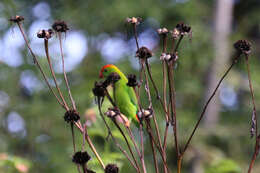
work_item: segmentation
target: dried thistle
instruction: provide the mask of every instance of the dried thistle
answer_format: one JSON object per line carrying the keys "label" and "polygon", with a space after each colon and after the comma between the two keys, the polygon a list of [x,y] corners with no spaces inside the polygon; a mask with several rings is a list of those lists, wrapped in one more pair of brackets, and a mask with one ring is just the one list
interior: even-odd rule
{"label": "dried thistle", "polygon": [[104,97],[106,93],[105,88],[103,84],[103,82],[95,82],[94,88],[92,89],[93,93],[96,97]]}
{"label": "dried thistle", "polygon": [[132,24],[138,25],[142,22],[142,18],[138,17],[133,17],[129,18],[130,17],[126,18],[126,22]]}

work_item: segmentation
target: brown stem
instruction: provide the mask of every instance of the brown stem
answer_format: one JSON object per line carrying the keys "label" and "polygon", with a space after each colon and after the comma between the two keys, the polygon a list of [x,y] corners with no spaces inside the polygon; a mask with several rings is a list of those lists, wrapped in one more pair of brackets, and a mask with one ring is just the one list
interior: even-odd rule
{"label": "brown stem", "polygon": [[198,120],[188,140],[186,144],[182,153],[183,156],[185,152],[186,151],[191,141],[191,140],[195,133],[201,121],[205,114],[207,108],[212,99],[215,95],[220,85],[229,72],[237,61],[237,58],[235,58],[230,66],[221,78],[212,94],[206,103]]}
{"label": "brown stem", "polygon": [[53,69],[52,62],[51,64],[51,59],[49,55],[48,46],[48,39],[44,39],[45,51],[48,62],[52,76],[54,80],[55,85],[61,99],[62,99],[64,106],[65,104],[66,110],[69,110],[69,108],[64,98],[58,85],[54,70]]}
{"label": "brown stem", "polygon": [[112,132],[106,121],[102,112],[101,109],[100,103],[98,103],[98,107],[100,115],[101,115],[102,119],[104,122],[106,127],[107,127],[109,135],[108,136],[110,135],[112,138],[112,139],[119,149],[125,156],[129,161],[132,166],[136,169],[137,172],[138,170],[138,169],[135,164],[131,159],[127,153],[118,142],[112,133]]}
{"label": "brown stem", "polygon": [[86,129],[85,137],[91,149],[95,155],[100,164],[105,171],[105,166],[101,158],[96,150],[96,149],[93,144],[88,134],[88,131],[86,127],[85,131]]}
{"label": "brown stem", "polygon": [[182,157],[180,156],[177,161],[177,173],[181,173]]}
{"label": "brown stem", "polygon": [[168,80],[170,96],[171,110],[171,119],[173,127],[174,136],[175,146],[177,152],[177,158],[179,157],[180,153],[180,152],[179,148],[178,143],[177,126],[176,117],[175,95],[174,82],[173,75],[174,77],[173,70],[174,62],[172,61],[171,60],[168,64],[167,68],[168,76]]}
{"label": "brown stem", "polygon": [[138,51],[139,49],[138,37],[137,34],[136,23],[134,23],[133,26],[134,35],[136,43],[137,49]]}
{"label": "brown stem", "polygon": [[183,35],[181,35],[177,43],[173,53],[175,52],[176,53],[183,38]]}
{"label": "brown stem", "polygon": [[62,65],[64,78],[66,85],[66,86],[68,90],[69,96],[74,110],[76,110],[76,105],[74,99],[73,99],[71,91],[67,77],[65,69],[64,56],[63,52],[62,43],[61,32],[58,32],[59,42],[60,46],[60,50],[62,59]]}
{"label": "brown stem", "polygon": [[74,126],[72,122],[71,123],[71,128],[72,136],[73,146],[73,150],[75,154],[76,151],[75,139],[74,130]]}
{"label": "brown stem", "polygon": [[148,172],[146,170],[146,168],[144,160],[144,150],[143,135],[143,125],[144,124],[140,123],[139,132],[141,140],[141,159],[143,170],[144,173]]}
{"label": "brown stem", "polygon": [[33,60],[36,65],[39,69],[44,79],[44,80],[51,92],[55,97],[59,104],[65,109],[66,109],[65,105],[62,103],[51,87],[50,83],[49,83],[45,74],[43,71],[43,70],[36,57],[31,48],[28,40],[23,30],[22,26],[20,22],[17,23],[17,24],[21,33],[26,44],[33,58]]}
{"label": "brown stem", "polygon": [[259,141],[260,139],[258,135],[258,120],[256,112],[256,106],[255,101],[253,88],[251,78],[250,71],[249,58],[247,54],[246,56],[246,60],[247,70],[249,85],[251,96],[252,97],[253,109],[254,112],[253,113],[255,117],[255,137],[256,141],[255,144],[254,153],[251,160],[248,171],[248,173],[252,173],[251,172],[252,169],[258,154],[259,150]]}

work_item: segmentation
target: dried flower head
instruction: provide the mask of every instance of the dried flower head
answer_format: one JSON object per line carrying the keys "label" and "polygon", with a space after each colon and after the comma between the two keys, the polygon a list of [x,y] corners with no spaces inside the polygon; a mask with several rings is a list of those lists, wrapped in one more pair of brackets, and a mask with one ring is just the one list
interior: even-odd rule
{"label": "dried flower head", "polygon": [[128,81],[127,85],[131,87],[136,87],[138,84],[136,77],[136,75],[132,74],[130,74],[126,77],[128,78]]}
{"label": "dried flower head", "polygon": [[116,109],[112,108],[108,108],[108,110],[109,111],[105,112],[105,116],[106,114],[109,118],[113,118],[120,114],[120,112]]}
{"label": "dried flower head", "polygon": [[160,60],[171,61],[171,60],[176,61],[178,59],[178,55],[177,52],[175,53],[162,53],[160,57]]}
{"label": "dried flower head", "polygon": [[114,72],[112,72],[103,83],[103,87],[106,87],[111,84],[115,84],[117,81],[121,79],[121,78],[118,73]]}
{"label": "dried flower head", "polygon": [[95,82],[94,88],[92,89],[93,93],[96,97],[104,97],[106,93],[105,86],[104,88],[103,82]]}
{"label": "dried flower head", "polygon": [[73,155],[73,159],[72,160],[74,163],[82,165],[88,162],[91,158],[89,154],[85,151],[86,152],[79,151],[77,152]]}
{"label": "dried flower head", "polygon": [[143,47],[139,48],[136,52],[136,57],[140,58],[141,59],[147,59],[151,57],[153,56],[151,55],[153,55],[151,50],[150,50],[146,47]]}
{"label": "dried flower head", "polygon": [[130,17],[126,18],[126,22],[132,24],[138,25],[142,22],[142,18],[138,17],[136,17],[128,18]]}
{"label": "dried flower head", "polygon": [[178,29],[174,28],[174,29],[170,31],[172,37],[175,39],[179,38],[180,34],[180,31]]}
{"label": "dried flower head", "polygon": [[235,43],[234,44],[234,48],[241,54],[249,55],[251,51],[251,45],[249,41],[245,40],[239,40]]}
{"label": "dried flower head", "polygon": [[37,37],[39,38],[43,38],[47,40],[51,38],[53,33],[53,30],[51,29],[47,29],[49,30],[41,30],[37,32]]}
{"label": "dried flower head", "polygon": [[65,21],[55,21],[53,25],[52,26],[53,29],[57,32],[66,32],[68,29],[69,31],[69,29]]}
{"label": "dried flower head", "polygon": [[105,173],[118,173],[119,171],[119,169],[116,164],[110,164],[106,165],[105,169]]}
{"label": "dried flower head", "polygon": [[164,27],[165,28],[159,28],[157,31],[158,34],[161,35],[167,35],[169,33],[168,29]]}
{"label": "dried flower head", "polygon": [[67,123],[70,123],[77,122],[80,118],[79,114],[76,110],[72,109],[73,110],[69,110],[65,112],[64,119]]}
{"label": "dried flower head", "polygon": [[175,28],[176,28],[177,31],[179,31],[180,35],[187,35],[191,33],[191,27],[186,24],[185,25],[182,21],[181,23],[178,23]]}
{"label": "dried flower head", "polygon": [[9,21],[13,22],[18,23],[24,20],[24,17],[22,16],[17,15],[15,16],[10,18]]}

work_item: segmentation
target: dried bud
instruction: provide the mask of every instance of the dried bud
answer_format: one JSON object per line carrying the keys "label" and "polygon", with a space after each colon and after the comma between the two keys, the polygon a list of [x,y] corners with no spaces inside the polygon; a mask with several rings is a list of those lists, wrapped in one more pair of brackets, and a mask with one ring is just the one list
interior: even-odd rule
{"label": "dried bud", "polygon": [[136,75],[132,74],[130,74],[126,77],[128,78],[128,81],[127,85],[131,87],[136,87],[138,84],[136,77]]}
{"label": "dried bud", "polygon": [[14,17],[12,17],[8,20],[12,22],[18,23],[24,20],[24,17],[22,16],[17,15]]}
{"label": "dried bud", "polygon": [[49,30],[41,30],[38,32],[37,33],[37,37],[39,38],[43,38],[47,40],[51,38],[53,33],[52,29],[47,29]]}
{"label": "dried bud", "polygon": [[132,24],[138,25],[142,22],[142,18],[138,17],[134,17],[130,18],[126,18],[126,22]]}
{"label": "dried bud", "polygon": [[175,53],[162,53],[160,57],[160,60],[171,61],[171,60],[176,61],[178,58],[177,52]]}
{"label": "dried bud", "polygon": [[103,84],[103,82],[95,82],[95,85],[93,89],[92,90],[94,95],[98,97],[104,97],[106,93],[105,88]]}
{"label": "dried bud", "polygon": [[179,31],[180,35],[186,35],[191,34],[191,27],[187,25],[182,22],[180,23],[178,23],[175,28],[176,29]]}
{"label": "dried bud", "polygon": [[157,31],[158,34],[161,35],[167,35],[169,33],[168,29],[164,27],[165,28],[159,28]]}
{"label": "dried bud", "polygon": [[106,165],[105,169],[105,173],[118,173],[119,171],[119,169],[116,164],[110,164]]}
{"label": "dried bud", "polygon": [[144,117],[149,119],[150,118],[151,118],[153,114],[153,110],[149,108],[145,110],[143,110]]}
{"label": "dried bud", "polygon": [[76,122],[80,119],[79,113],[75,110],[73,109],[71,110],[67,110],[69,111],[65,112],[64,119],[67,123],[71,123]]}
{"label": "dried bud", "polygon": [[106,87],[111,84],[115,84],[117,81],[121,79],[121,78],[118,73],[114,72],[113,72],[107,77],[108,78],[104,81],[103,86]]}
{"label": "dried bud", "polygon": [[140,58],[141,59],[147,59],[151,57],[152,57],[153,53],[152,55],[152,51],[145,47],[143,47],[139,48],[136,52],[136,57]]}
{"label": "dried bud", "polygon": [[171,31],[170,32],[171,34],[174,39],[177,39],[180,35],[180,33],[178,29],[175,28]]}
{"label": "dried bud", "polygon": [[83,152],[79,151],[75,153],[72,160],[74,163],[82,165],[88,162],[91,158],[87,152]]}
{"label": "dried bud", "polygon": [[251,51],[251,46],[250,42],[249,42],[246,40],[239,40],[235,43],[234,44],[234,48],[241,54],[249,55]]}
{"label": "dried bud", "polygon": [[53,25],[52,26],[53,29],[57,32],[66,32],[68,29],[69,31],[69,29],[65,21],[55,21]]}
{"label": "dried bud", "polygon": [[104,113],[110,118],[113,118],[121,113],[117,110],[112,108],[109,108],[107,112]]}

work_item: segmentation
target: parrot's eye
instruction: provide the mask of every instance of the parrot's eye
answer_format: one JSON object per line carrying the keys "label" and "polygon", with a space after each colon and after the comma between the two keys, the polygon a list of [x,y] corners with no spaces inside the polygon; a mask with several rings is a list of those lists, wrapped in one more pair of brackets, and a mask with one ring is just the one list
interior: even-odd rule
{"label": "parrot's eye", "polygon": [[105,69],[104,72],[107,72],[107,69]]}

